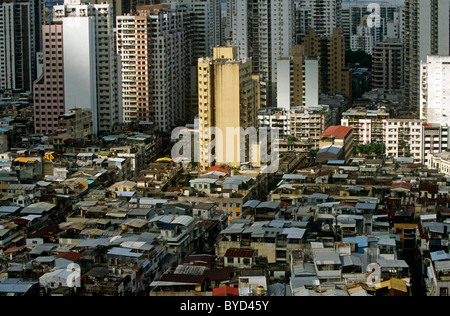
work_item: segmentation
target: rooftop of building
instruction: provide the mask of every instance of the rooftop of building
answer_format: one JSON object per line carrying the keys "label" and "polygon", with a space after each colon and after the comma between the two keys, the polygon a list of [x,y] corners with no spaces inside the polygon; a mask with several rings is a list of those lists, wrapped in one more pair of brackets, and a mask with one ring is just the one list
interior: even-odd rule
{"label": "rooftop of building", "polygon": [[333,136],[338,139],[344,139],[352,130],[352,128],[345,126],[337,125],[339,126],[332,126],[328,128],[322,133],[321,137],[329,136]]}

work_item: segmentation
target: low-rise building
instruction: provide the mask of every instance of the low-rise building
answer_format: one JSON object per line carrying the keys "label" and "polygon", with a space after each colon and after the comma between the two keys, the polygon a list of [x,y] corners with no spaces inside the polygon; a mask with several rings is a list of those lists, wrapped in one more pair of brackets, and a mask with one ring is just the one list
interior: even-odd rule
{"label": "low-rise building", "polygon": [[230,249],[250,249],[258,252],[258,256],[266,259],[268,264],[280,264],[288,265],[290,258],[290,252],[294,250],[298,250],[302,249],[304,243],[303,239],[305,235],[306,229],[298,227],[295,222],[280,220],[254,222],[251,220],[238,219],[232,221],[228,227],[221,231],[216,246],[216,256],[224,257]]}
{"label": "low-rise building", "polygon": [[353,140],[355,144],[378,143],[384,141],[383,135],[384,131],[383,120],[388,119],[390,114],[382,107],[376,110],[369,110],[365,108],[356,107],[358,108],[352,108],[342,113],[341,125],[353,128]]}
{"label": "low-rise building", "polygon": [[[349,127],[345,126],[333,126],[322,132],[320,140],[319,147],[322,152],[317,154],[317,159],[322,162],[326,163],[330,160],[334,161],[337,160],[343,161],[344,164],[347,164],[352,156],[353,152],[353,129]],[[331,155],[331,159],[327,159],[329,154],[331,149]],[[322,160],[321,154],[324,155]],[[328,148],[328,150],[324,150],[324,148]]]}

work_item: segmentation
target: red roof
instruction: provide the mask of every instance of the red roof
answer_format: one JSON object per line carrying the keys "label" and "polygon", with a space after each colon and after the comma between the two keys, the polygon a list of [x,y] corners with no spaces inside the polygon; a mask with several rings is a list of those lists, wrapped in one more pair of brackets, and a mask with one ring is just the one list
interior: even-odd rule
{"label": "red roof", "polygon": [[334,136],[334,137],[339,139],[343,139],[350,133],[351,129],[350,127],[338,125],[339,126],[332,126],[330,127],[321,135],[322,137],[327,136]]}
{"label": "red roof", "polygon": [[239,296],[239,289],[228,286],[221,286],[223,287],[215,288],[213,290],[213,296]]}
{"label": "red roof", "polygon": [[22,246],[18,246],[20,247],[13,247],[8,249],[3,252],[3,254],[8,254],[15,253],[19,251],[25,247]]}
{"label": "red roof", "polygon": [[411,190],[412,186],[412,184],[403,182],[398,182],[400,183],[395,183],[392,185],[391,185],[390,189],[393,190],[398,189]]}
{"label": "red roof", "polygon": [[58,258],[63,258],[70,261],[75,262],[83,256],[82,254],[76,252],[72,252],[73,251],[69,252],[64,252],[60,253],[55,257]]}
{"label": "red roof", "polygon": [[230,170],[229,169],[225,169],[222,165],[217,165],[219,166],[213,166],[208,169],[202,173],[207,173],[211,172],[216,171],[223,173],[229,174],[230,172]]}
{"label": "red roof", "polygon": [[228,257],[245,258],[243,257],[250,258],[254,256],[255,250],[251,249],[236,249],[232,248],[234,249],[228,249],[225,254],[224,257]]}

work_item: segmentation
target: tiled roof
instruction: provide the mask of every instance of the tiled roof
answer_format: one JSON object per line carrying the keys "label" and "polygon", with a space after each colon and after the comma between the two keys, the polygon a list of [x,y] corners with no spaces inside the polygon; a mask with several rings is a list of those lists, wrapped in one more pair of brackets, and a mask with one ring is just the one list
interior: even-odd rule
{"label": "tiled roof", "polygon": [[351,128],[350,127],[338,125],[339,126],[332,126],[327,129],[321,136],[335,136],[335,138],[344,139],[347,135],[351,130]]}
{"label": "tiled roof", "polygon": [[224,257],[236,257],[241,258],[246,257],[250,258],[254,256],[255,250],[251,249],[228,249],[225,254]]}
{"label": "tiled roof", "polygon": [[82,254],[76,252],[70,251],[72,252],[66,252],[60,253],[55,257],[58,258],[63,258],[70,261],[75,262],[83,256]]}

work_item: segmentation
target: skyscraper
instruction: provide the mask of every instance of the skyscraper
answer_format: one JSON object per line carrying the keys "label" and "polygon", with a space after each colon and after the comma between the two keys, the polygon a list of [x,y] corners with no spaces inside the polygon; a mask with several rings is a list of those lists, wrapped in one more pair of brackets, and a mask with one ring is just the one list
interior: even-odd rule
{"label": "skyscraper", "polygon": [[426,61],[421,63],[421,68],[420,105],[420,118],[425,120],[431,124],[437,124],[445,126],[450,126],[450,56],[428,55]]}
{"label": "skyscraper", "polygon": [[[252,74],[251,59],[239,59],[236,47],[215,47],[213,58],[207,57],[199,59],[198,64],[199,110],[199,128],[200,162],[202,168],[210,167],[214,162],[209,160],[208,153],[212,153],[208,147],[213,139],[209,127],[219,128],[223,135],[215,134],[215,163],[226,163],[238,166],[244,162],[259,163],[259,157],[255,147],[251,148],[249,142],[245,143],[240,142],[241,130],[234,134],[236,129],[241,128],[245,129],[258,127],[259,89],[258,80]],[[239,156],[242,150],[244,156]],[[233,136],[237,135],[237,141]]]}
{"label": "skyscraper", "polygon": [[427,1],[419,0],[405,0],[405,27],[403,36],[405,48],[405,89],[404,102],[406,107],[415,110],[419,110],[420,106],[420,69],[421,63],[426,61],[428,55],[448,55],[450,52],[449,34],[450,26],[449,20],[450,12],[450,0],[431,0]]}
{"label": "skyscraper", "polygon": [[308,29],[314,29],[317,35],[324,36],[332,36],[334,29],[341,28],[342,0],[302,0],[296,8],[300,12],[299,17],[299,24],[303,26],[304,36],[308,31]]}
{"label": "skyscraper", "polygon": [[292,49],[292,55],[287,58],[283,58],[278,61],[278,73],[277,78],[278,82],[277,101],[277,107],[289,110],[294,107],[305,106],[314,106],[319,104],[319,61],[318,57],[306,55],[304,47],[300,45],[294,45]]}
{"label": "skyscraper", "polygon": [[4,89],[13,90],[21,92],[31,92],[33,82],[36,78],[37,74],[37,68],[36,53],[40,50],[41,34],[41,26],[43,19],[43,0],[4,0],[0,2],[0,89]]}
{"label": "skyscraper", "polygon": [[42,57],[42,72],[40,76],[34,83],[33,88],[34,110],[34,120],[35,132],[41,134],[52,133],[58,129],[58,120],[59,116],[65,114],[64,81],[64,73],[63,35],[62,25],[44,25],[42,29],[43,52]]}
{"label": "skyscraper", "polygon": [[195,35],[192,39],[193,41],[193,58],[196,60],[201,57],[208,56],[212,56],[214,47],[221,45],[222,41],[221,34],[221,11],[220,0],[168,0],[163,3],[171,3],[173,8],[185,7],[189,15],[191,16],[192,30]]}
{"label": "skyscraper", "polygon": [[372,78],[372,84],[373,88],[381,88],[389,90],[392,89],[399,89],[403,88],[404,80],[404,70],[403,45],[401,39],[395,38],[389,38],[384,41],[376,44],[373,50],[372,67],[373,67]]}
{"label": "skyscraper", "polygon": [[82,0],[66,0],[65,4],[54,6],[53,21],[62,24],[63,36],[65,99],[65,111],[75,108],[82,108],[90,110],[93,116],[93,134],[104,133],[112,132],[115,125],[119,123],[121,102],[119,95],[120,84],[118,80],[117,69],[118,63],[115,51],[113,25],[112,4],[90,4]]}
{"label": "skyscraper", "polygon": [[289,57],[294,43],[294,0],[232,0],[228,8],[227,14],[232,23],[232,45],[238,47],[238,54],[239,58],[252,58],[253,72],[260,75],[261,83],[261,107],[268,107],[276,106],[277,94],[277,62],[282,57]]}
{"label": "skyscraper", "polygon": [[198,113],[198,108],[197,65],[198,58],[208,56],[212,56],[214,47],[220,46],[222,42],[221,21],[221,0],[169,0],[165,3],[170,3],[173,9],[183,10],[185,27],[188,34],[189,42],[190,47],[186,47],[186,53],[191,55],[186,57],[190,60],[188,72],[190,76],[186,81],[187,88],[186,92],[187,96],[186,111],[186,120],[192,122],[194,118]]}
{"label": "skyscraper", "polygon": [[365,43],[369,42],[373,45],[380,41],[384,41],[389,37],[401,38],[404,26],[404,20],[403,20],[405,0],[364,0],[360,1],[344,0],[342,3],[342,28],[347,50],[352,48],[352,37],[353,39],[353,50],[364,49],[364,45],[358,46],[357,41]]}
{"label": "skyscraper", "polygon": [[332,36],[322,36],[316,35],[314,30],[310,28],[308,35],[302,38],[301,41],[304,46],[306,55],[319,57],[319,85],[320,93],[324,93],[333,96],[337,94],[347,97],[350,104],[352,101],[352,79],[351,70],[345,68],[345,41],[340,29],[335,29]]}
{"label": "skyscraper", "polygon": [[139,6],[135,16],[127,15],[117,17],[117,50],[121,60],[123,111],[123,119],[126,124],[135,121],[153,121],[164,131],[169,131],[184,120],[186,104],[186,83],[190,64],[189,39],[185,28],[184,13],[183,9],[171,9],[169,4],[162,5]]}

